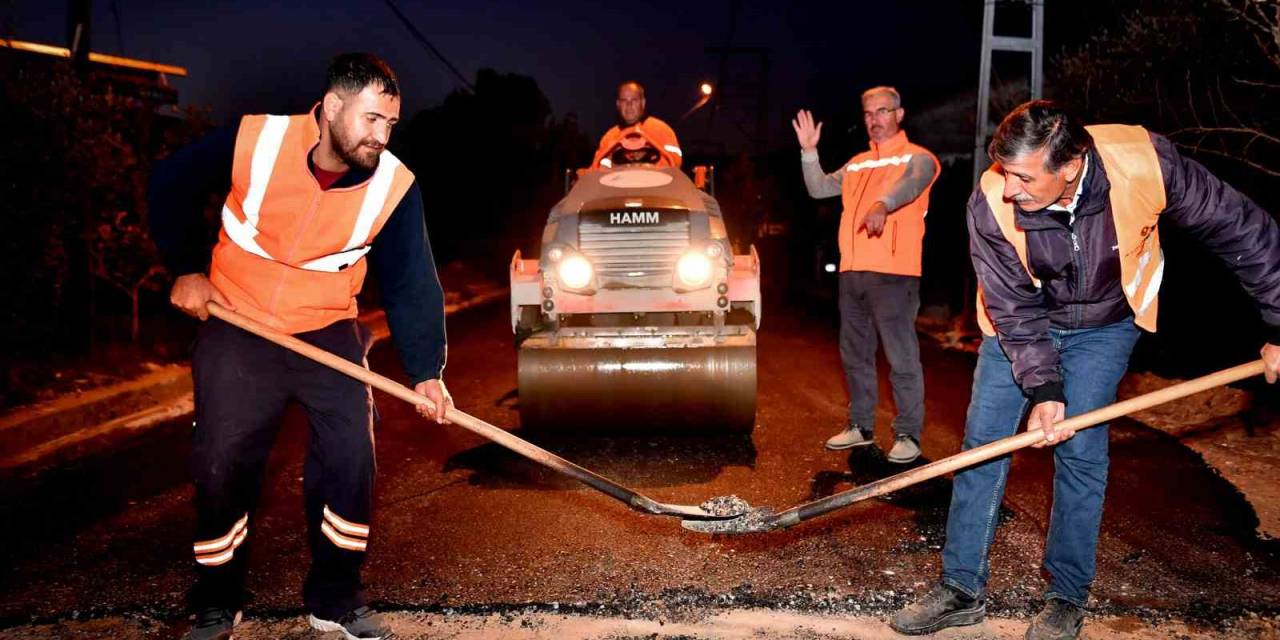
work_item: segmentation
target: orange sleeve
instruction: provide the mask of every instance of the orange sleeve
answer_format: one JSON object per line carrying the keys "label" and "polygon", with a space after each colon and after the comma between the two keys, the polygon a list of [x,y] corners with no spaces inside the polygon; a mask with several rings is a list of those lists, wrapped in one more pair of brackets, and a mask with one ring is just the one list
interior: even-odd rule
{"label": "orange sleeve", "polygon": [[659,146],[660,153],[674,168],[681,168],[683,153],[674,130],[665,122],[651,116],[646,123],[646,134],[650,136],[652,141]]}
{"label": "orange sleeve", "polygon": [[600,142],[592,163],[591,168],[600,168],[600,162],[614,145],[615,145],[620,137],[620,130],[617,126],[613,126],[603,135]]}

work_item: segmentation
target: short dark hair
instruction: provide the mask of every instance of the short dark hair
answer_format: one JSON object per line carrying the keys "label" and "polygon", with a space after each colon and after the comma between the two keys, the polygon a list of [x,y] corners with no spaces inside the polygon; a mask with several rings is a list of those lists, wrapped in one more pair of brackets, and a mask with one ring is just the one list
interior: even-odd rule
{"label": "short dark hair", "polygon": [[1093,146],[1093,139],[1077,116],[1064,107],[1048,100],[1035,100],[1020,105],[1007,115],[998,126],[988,147],[988,155],[993,162],[1015,159],[1044,148],[1048,151],[1045,169],[1055,172],[1071,159],[1081,156]]}
{"label": "short dark hair", "polygon": [[331,92],[348,93],[359,93],[367,86],[376,84],[381,86],[380,93],[396,97],[400,95],[397,78],[387,63],[375,55],[368,53],[353,52],[341,54],[334,58],[328,69],[325,93]]}
{"label": "short dark hair", "polygon": [[619,95],[623,89],[629,86],[634,86],[638,91],[642,100],[645,96],[645,87],[640,83],[633,80],[622,82],[618,87],[617,92]]}

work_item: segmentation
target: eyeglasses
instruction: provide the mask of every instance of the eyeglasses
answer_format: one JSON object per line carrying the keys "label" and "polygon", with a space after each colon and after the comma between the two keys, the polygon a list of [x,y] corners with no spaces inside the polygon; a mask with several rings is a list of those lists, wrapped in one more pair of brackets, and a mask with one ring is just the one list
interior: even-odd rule
{"label": "eyeglasses", "polygon": [[882,107],[871,111],[864,111],[863,115],[865,119],[876,118],[882,118],[900,109],[898,108],[888,108]]}

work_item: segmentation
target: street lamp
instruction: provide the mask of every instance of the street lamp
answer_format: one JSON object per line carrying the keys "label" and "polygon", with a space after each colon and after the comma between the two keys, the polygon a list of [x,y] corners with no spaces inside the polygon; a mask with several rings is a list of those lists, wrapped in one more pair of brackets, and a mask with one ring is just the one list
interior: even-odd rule
{"label": "street lamp", "polygon": [[704,81],[699,84],[699,90],[700,96],[698,100],[686,113],[681,116],[680,120],[683,120],[705,105],[711,98],[714,92],[714,87],[710,82]]}

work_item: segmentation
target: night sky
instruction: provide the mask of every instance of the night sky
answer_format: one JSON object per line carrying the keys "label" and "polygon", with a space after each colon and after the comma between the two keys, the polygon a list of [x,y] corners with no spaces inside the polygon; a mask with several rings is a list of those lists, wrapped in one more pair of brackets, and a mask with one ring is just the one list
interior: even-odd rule
{"label": "night sky", "polygon": [[[220,123],[246,112],[299,112],[318,97],[327,60],[342,50],[369,50],[386,58],[402,79],[405,116],[435,104],[459,85],[381,1],[254,2],[183,3],[136,0],[96,0],[93,17],[93,50],[185,66],[191,75],[173,80],[183,104],[209,106]],[[481,67],[533,76],[549,98],[555,116],[576,112],[586,132],[600,132],[614,120],[613,92],[622,79],[635,78],[648,85],[649,111],[672,122],[695,102],[698,81],[715,78],[718,60],[703,48],[723,43],[729,35],[732,2],[518,2],[495,0],[428,2],[396,0],[403,13],[471,80]],[[800,105],[816,109],[820,118],[837,110],[856,114],[858,92],[873,84],[893,84],[901,89],[908,107],[972,88],[977,75],[981,3],[948,1],[797,3],[748,0],[739,3],[732,45],[770,47],[773,60],[768,84],[771,146],[795,144],[786,122]],[[65,46],[65,5],[57,1],[17,0],[0,7],[0,26],[17,38]]]}

